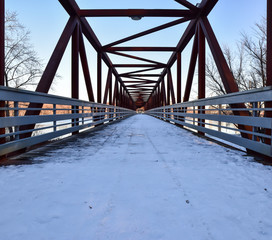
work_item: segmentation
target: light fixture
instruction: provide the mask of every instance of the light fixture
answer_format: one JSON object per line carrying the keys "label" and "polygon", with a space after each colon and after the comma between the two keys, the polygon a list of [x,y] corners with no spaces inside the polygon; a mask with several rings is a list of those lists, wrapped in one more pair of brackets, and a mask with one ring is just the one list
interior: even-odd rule
{"label": "light fixture", "polygon": [[133,20],[137,21],[142,19],[142,16],[131,16],[130,18]]}

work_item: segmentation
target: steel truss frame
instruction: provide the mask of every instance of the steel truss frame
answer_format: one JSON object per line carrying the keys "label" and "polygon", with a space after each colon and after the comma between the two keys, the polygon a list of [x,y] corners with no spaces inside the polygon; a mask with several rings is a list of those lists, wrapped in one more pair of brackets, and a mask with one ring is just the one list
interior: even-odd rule
{"label": "steel truss frame", "polygon": [[[72,75],[71,84],[72,88],[71,97],[79,99],[79,58],[81,62],[88,95],[90,101],[100,103],[107,103],[131,109],[143,107],[147,110],[153,108],[182,102],[181,95],[181,70],[182,52],[191,40],[194,39],[184,95],[183,103],[189,100],[196,63],[198,58],[198,99],[205,98],[205,66],[206,40],[210,49],[227,93],[238,92],[238,87],[229,68],[219,44],[207,17],[219,0],[204,0],[196,6],[185,0],[174,0],[186,9],[80,9],[75,0],[58,0],[70,16],[70,17],[53,52],[44,72],[36,89],[37,92],[48,93],[57,70],[69,41],[72,39],[72,52],[71,67]],[[142,32],[127,37],[103,46],[98,39],[85,17],[178,17],[178,19]],[[186,22],[190,22],[176,46],[172,47],[120,47],[119,44],[160,31]],[[272,86],[272,1],[267,0],[267,86]],[[97,52],[97,90],[96,95],[93,91],[86,51],[84,43],[84,36]],[[4,0],[0,0],[0,85],[4,85]],[[124,53],[130,51],[136,52],[149,51],[159,52],[164,51],[173,52],[167,63],[160,62]],[[139,60],[146,64],[124,64],[112,63],[108,53],[131,59]],[[102,61],[108,66],[108,72],[104,92],[102,97]],[[171,68],[177,61],[177,85],[175,90],[172,79]],[[140,70],[119,74],[116,68],[142,68]],[[28,110],[25,115],[39,115],[39,111]],[[236,110],[234,114],[248,116],[248,112]],[[41,104],[33,103],[28,107],[32,109],[40,108]],[[153,74],[148,72],[155,69],[163,69],[160,74]],[[245,108],[240,104],[230,106],[234,108]],[[267,111],[266,116],[272,117],[272,111]],[[271,109],[272,103],[267,101],[266,106]],[[0,118],[5,116],[4,111],[0,111]],[[157,79],[151,80],[150,76]],[[2,101],[0,107],[4,106]],[[1,133],[5,130],[0,129]]]}

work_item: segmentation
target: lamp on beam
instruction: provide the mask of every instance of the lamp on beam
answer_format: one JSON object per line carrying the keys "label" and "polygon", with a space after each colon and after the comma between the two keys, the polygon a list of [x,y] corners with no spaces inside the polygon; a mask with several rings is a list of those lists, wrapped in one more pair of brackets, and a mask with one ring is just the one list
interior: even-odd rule
{"label": "lamp on beam", "polygon": [[131,19],[137,21],[142,19],[142,16],[130,16]]}

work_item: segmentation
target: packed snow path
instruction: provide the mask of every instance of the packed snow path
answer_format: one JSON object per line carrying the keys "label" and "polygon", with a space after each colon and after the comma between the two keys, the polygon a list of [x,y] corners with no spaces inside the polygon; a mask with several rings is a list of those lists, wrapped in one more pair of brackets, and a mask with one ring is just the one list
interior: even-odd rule
{"label": "packed snow path", "polygon": [[53,148],[45,154],[37,157],[33,160],[42,163],[30,165],[2,167],[0,171],[0,238],[4,240],[50,240],[54,239],[63,240],[178,240],[220,239],[229,240],[272,239],[272,176],[271,167],[255,163],[251,157],[243,156],[242,152],[231,150],[207,141],[173,125],[145,115],[136,115],[118,123],[107,126],[102,130],[91,133],[89,137],[79,138],[61,148]]}

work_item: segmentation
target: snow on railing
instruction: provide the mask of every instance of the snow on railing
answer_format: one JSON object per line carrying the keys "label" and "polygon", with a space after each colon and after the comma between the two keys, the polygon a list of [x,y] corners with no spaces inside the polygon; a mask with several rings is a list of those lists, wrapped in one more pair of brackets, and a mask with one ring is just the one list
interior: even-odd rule
{"label": "snow on railing", "polygon": [[[0,101],[5,103],[5,107],[0,108],[0,111],[5,111],[5,117],[0,117],[0,129],[5,129],[4,134],[0,134],[0,156],[44,142],[50,140],[66,136],[84,130],[91,128],[97,125],[106,124],[110,122],[130,116],[136,112],[125,108],[68,98],[47,94],[11,88],[0,86]],[[42,104],[40,108],[30,108],[29,103]],[[40,111],[40,115],[31,114],[25,115],[26,110],[34,112]]]}
{"label": "snow on railing", "polygon": [[172,105],[156,108],[146,111],[146,113],[150,115],[166,121],[180,125],[194,131],[198,131],[200,133],[205,133],[209,135],[241,146],[258,153],[272,157],[272,143],[271,139],[272,119],[265,116],[267,111],[272,111],[272,108],[265,108],[265,102],[272,101],[272,87],[267,87],[243,92],[235,93],[209,98]]}

